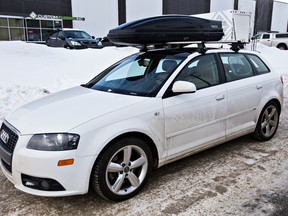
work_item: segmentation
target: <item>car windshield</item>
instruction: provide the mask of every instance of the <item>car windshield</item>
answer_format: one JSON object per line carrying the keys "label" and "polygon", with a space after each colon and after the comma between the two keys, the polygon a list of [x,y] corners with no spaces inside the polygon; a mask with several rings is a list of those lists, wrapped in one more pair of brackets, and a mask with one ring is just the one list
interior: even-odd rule
{"label": "car windshield", "polygon": [[178,66],[187,56],[187,53],[175,54],[153,53],[148,52],[143,54],[136,54],[129,57],[117,63],[104,71],[88,83],[87,82],[86,87],[102,91],[131,95],[141,96],[154,97],[172,73]]}
{"label": "car windshield", "polygon": [[86,39],[90,39],[91,37],[89,34],[83,31],[66,31],[64,32],[66,37],[69,38],[79,38],[77,39],[81,38]]}

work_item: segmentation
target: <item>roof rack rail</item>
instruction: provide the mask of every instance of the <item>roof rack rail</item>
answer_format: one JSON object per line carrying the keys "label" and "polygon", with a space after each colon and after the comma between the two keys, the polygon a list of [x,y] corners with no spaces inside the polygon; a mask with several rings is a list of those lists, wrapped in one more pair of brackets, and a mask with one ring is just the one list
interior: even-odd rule
{"label": "roof rack rail", "polygon": [[174,42],[166,43],[167,46],[167,44],[172,45],[178,45],[181,47],[183,47],[194,44],[197,44],[198,49],[197,50],[199,53],[204,54],[205,54],[208,49],[206,48],[205,44],[227,44],[231,46],[231,48],[229,48],[235,52],[237,52],[242,48],[244,48],[244,46],[246,43],[247,42],[235,41],[192,41],[190,42]]}

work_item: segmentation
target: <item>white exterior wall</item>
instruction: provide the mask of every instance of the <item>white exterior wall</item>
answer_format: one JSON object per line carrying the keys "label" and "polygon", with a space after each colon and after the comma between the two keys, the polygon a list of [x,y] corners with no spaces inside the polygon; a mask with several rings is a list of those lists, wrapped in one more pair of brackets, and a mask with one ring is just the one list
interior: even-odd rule
{"label": "white exterior wall", "polygon": [[127,22],[147,17],[154,16],[162,15],[163,1],[161,0],[126,0],[126,20]]}
{"label": "white exterior wall", "polygon": [[255,14],[256,4],[256,0],[239,0],[238,5],[238,10],[242,11],[251,12],[253,14]]}
{"label": "white exterior wall", "polygon": [[210,3],[210,12],[215,12],[229,10],[234,9],[234,0],[211,0]]}
{"label": "white exterior wall", "polygon": [[73,21],[73,28],[81,29],[87,31],[91,35],[95,36],[96,38],[105,36],[108,34],[109,30],[117,26],[118,26],[118,0],[71,0],[72,8],[72,15],[76,17],[85,17],[85,21]]}
{"label": "white exterior wall", "polygon": [[271,26],[271,30],[274,31],[285,32],[287,31],[288,13],[288,4],[286,3],[278,2],[274,1],[273,6],[272,21]]}

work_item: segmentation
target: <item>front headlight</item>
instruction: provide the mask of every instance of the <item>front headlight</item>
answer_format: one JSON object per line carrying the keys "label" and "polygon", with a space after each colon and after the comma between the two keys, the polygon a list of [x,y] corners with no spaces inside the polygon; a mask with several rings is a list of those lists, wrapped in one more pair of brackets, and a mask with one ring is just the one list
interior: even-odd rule
{"label": "front headlight", "polygon": [[33,135],[29,142],[28,143],[27,148],[30,149],[46,151],[60,151],[77,149],[78,144],[80,137],[80,136],[76,134],[60,133],[48,133],[46,134],[39,134]]}
{"label": "front headlight", "polygon": [[74,46],[81,46],[81,44],[79,42],[75,41],[71,41],[71,44]]}

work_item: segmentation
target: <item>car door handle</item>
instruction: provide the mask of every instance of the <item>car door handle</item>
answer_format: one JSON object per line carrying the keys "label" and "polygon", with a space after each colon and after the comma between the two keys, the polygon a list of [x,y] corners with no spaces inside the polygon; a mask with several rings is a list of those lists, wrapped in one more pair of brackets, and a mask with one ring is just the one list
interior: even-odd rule
{"label": "car door handle", "polygon": [[261,85],[257,85],[256,88],[258,90],[262,89],[264,87]]}
{"label": "car door handle", "polygon": [[225,97],[224,95],[217,95],[216,98],[217,101],[223,100]]}

